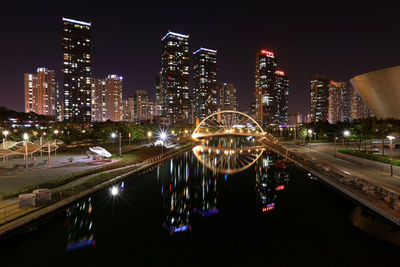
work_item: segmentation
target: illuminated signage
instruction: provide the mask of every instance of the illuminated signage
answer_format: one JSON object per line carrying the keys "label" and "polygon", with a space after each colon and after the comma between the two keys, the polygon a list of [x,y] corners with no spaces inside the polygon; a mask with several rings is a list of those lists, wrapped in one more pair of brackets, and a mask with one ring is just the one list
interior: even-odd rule
{"label": "illuminated signage", "polygon": [[272,204],[269,204],[265,207],[262,208],[262,212],[264,212],[269,211],[274,209],[275,203],[270,203]]}
{"label": "illuminated signage", "polygon": [[172,35],[179,37],[185,38],[189,38],[189,35],[185,35],[178,33],[170,32],[170,31],[160,40],[164,40],[167,36]]}
{"label": "illuminated signage", "polygon": [[274,53],[270,51],[265,50],[261,50],[261,54],[266,55],[268,57],[274,58]]}
{"label": "illuminated signage", "polygon": [[204,50],[202,51],[207,51],[213,53],[217,53],[217,50],[214,50],[205,48],[201,48],[196,51],[192,53],[194,54],[199,53],[197,52]]}
{"label": "illuminated signage", "polygon": [[63,16],[62,20],[65,21],[77,24],[79,24],[87,26],[91,26],[91,22],[87,23],[87,22],[80,21],[72,19],[64,18]]}

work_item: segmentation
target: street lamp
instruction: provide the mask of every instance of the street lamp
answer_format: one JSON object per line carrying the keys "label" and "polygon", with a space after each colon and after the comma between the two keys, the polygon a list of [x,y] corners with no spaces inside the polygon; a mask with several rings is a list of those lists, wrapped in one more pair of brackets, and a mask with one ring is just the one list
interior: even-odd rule
{"label": "street lamp", "polygon": [[350,134],[351,133],[347,130],[346,129],[343,133],[346,138],[346,150],[348,147],[348,137]]}
{"label": "street lamp", "polygon": [[[121,141],[121,137],[122,137],[120,132],[118,133],[119,137],[119,157],[122,158],[122,154]],[[117,136],[117,134],[115,133],[111,133],[111,136],[114,140]]]}
{"label": "street lamp", "polygon": [[59,130],[54,130],[54,134],[57,135],[59,132]]}
{"label": "street lamp", "polygon": [[391,176],[393,176],[393,164],[392,149],[392,140],[396,138],[393,136],[387,136],[387,137],[390,141],[390,162]]}
{"label": "street lamp", "polygon": [[147,135],[149,139],[149,145],[150,143],[150,139],[152,135],[152,133],[153,132],[149,131],[148,130]]}
{"label": "street lamp", "polygon": [[25,147],[25,167],[27,170],[28,166],[28,142],[27,144],[29,137],[27,133],[24,133],[23,136]]}
{"label": "street lamp", "polygon": [[160,138],[161,142],[162,140],[162,158],[163,156],[163,151],[164,143],[167,138],[167,133],[165,131],[161,131],[160,136],[159,134]]}
{"label": "street lamp", "polygon": [[311,140],[312,132],[313,132],[310,128],[308,131],[309,136],[309,140],[310,146],[309,147],[311,152]]}
{"label": "street lamp", "polygon": [[[8,149],[7,138],[7,137],[9,133],[9,131],[5,130],[3,132],[4,137],[5,135],[4,144],[3,148]],[[6,166],[7,169],[8,167],[8,156],[7,155],[4,159],[4,162]]]}

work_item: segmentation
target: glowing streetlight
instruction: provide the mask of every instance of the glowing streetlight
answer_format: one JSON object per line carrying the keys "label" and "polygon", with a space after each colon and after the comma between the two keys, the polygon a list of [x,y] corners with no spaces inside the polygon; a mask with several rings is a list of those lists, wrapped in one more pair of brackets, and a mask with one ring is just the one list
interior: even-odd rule
{"label": "glowing streetlight", "polygon": [[59,132],[59,130],[54,130],[54,134],[57,135]]}
{"label": "glowing streetlight", "polygon": [[391,172],[391,176],[393,176],[393,164],[392,149],[392,140],[396,138],[393,136],[387,136],[387,137],[390,141],[390,162]]}
{"label": "glowing streetlight", "polygon": [[351,133],[347,130],[346,129],[343,133],[343,134],[346,138],[346,150],[348,147],[348,137],[350,134]]}
{"label": "glowing streetlight", "polygon": [[[121,139],[122,137],[120,132],[118,133],[119,137],[119,157],[122,158],[122,150]],[[111,132],[111,136],[114,140],[117,136],[117,134],[113,132],[112,134]]]}
{"label": "glowing streetlight", "polygon": [[148,130],[147,135],[149,139],[149,145],[150,143],[150,138],[152,137],[152,133],[153,132],[149,131]]}
{"label": "glowing streetlight", "polygon": [[29,138],[29,135],[26,133],[23,134],[23,138],[26,142]]}
{"label": "glowing streetlight", "polygon": [[3,134],[7,140],[7,137],[9,133],[9,131],[5,130],[4,129]]}
{"label": "glowing streetlight", "polygon": [[308,129],[309,139],[310,146],[309,144],[310,152],[311,150],[311,140],[312,132],[314,132],[310,129]]}

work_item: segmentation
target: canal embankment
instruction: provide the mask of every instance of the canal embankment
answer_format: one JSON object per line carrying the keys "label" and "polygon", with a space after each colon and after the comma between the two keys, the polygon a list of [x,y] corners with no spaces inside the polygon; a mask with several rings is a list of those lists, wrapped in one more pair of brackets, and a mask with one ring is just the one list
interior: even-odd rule
{"label": "canal embankment", "polygon": [[[14,232],[26,225],[39,220],[63,208],[80,199],[88,196],[98,191],[118,183],[127,177],[145,172],[150,170],[159,164],[194,147],[197,144],[192,142],[183,145],[175,149],[167,151],[137,163],[131,165],[121,166],[117,168],[107,170],[86,176],[70,182],[59,187],[54,188],[50,191],[52,196],[51,201],[34,208],[23,209],[23,213],[18,213],[18,216],[7,218],[4,211],[0,210],[0,217],[5,220],[0,225],[0,236],[5,236]],[[16,209],[20,209],[18,202],[16,202]]]}
{"label": "canal embankment", "polygon": [[263,140],[263,144],[275,152],[280,154],[288,160],[293,162],[300,167],[306,170],[311,174],[315,176],[328,185],[349,198],[353,201],[367,208],[373,212],[400,226],[400,192],[391,188],[386,187],[381,184],[377,184],[361,177],[358,177],[348,172],[341,169],[327,161],[315,155],[311,155],[293,150],[282,144],[276,139],[268,137],[267,139]]}

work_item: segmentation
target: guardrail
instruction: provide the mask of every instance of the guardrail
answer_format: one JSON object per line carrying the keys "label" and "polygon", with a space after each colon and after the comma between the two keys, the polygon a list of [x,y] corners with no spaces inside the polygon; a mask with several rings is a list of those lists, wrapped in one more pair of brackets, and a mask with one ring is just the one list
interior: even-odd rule
{"label": "guardrail", "polygon": [[338,183],[347,185],[362,192],[363,193],[373,198],[382,200],[387,203],[389,207],[393,209],[397,208],[396,206],[400,200],[400,194],[391,190],[385,188],[367,180],[341,170],[320,159],[317,160],[310,156],[305,153],[298,153],[291,151],[286,147],[278,142],[274,140],[270,140],[265,145],[272,148],[281,154],[286,156],[286,158],[299,162],[307,167],[312,170],[316,170],[320,173],[327,175],[332,178]]}

